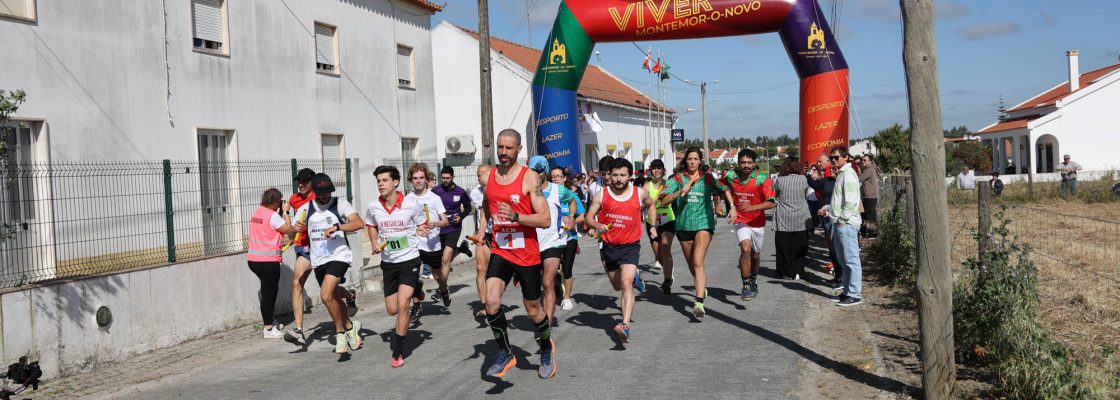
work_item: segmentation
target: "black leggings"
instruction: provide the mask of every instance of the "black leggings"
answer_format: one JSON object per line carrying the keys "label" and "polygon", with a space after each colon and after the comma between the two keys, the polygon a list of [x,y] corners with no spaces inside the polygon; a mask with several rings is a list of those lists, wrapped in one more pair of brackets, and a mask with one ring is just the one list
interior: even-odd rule
{"label": "black leggings", "polygon": [[572,278],[574,260],[576,253],[576,249],[578,245],[578,240],[569,240],[566,245],[562,259],[561,265],[562,279],[568,279]]}
{"label": "black leggings", "polygon": [[261,288],[260,311],[263,325],[273,325],[274,311],[281,271],[280,262],[260,262],[248,261],[249,269],[261,280]]}

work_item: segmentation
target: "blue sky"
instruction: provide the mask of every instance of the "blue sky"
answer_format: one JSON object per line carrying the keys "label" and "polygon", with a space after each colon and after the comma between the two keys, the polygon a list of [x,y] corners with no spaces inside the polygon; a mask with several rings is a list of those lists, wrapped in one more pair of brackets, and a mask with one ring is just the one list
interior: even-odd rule
{"label": "blue sky", "polygon": [[[1081,73],[1118,63],[1120,44],[1117,39],[1120,2],[1111,0],[1073,1],[1011,0],[955,1],[937,0],[937,38],[944,127],[964,125],[974,132],[994,121],[1001,94],[1008,108],[1067,80],[1066,50],[1079,49]],[[798,80],[776,33],[762,35],[670,41],[636,42],[643,49],[660,50],[675,75],[691,80],[721,81],[708,86],[708,116],[710,137],[751,137],[797,133]],[[908,125],[905,79],[901,62],[902,39],[898,0],[818,0],[827,15],[834,1],[840,1],[839,23],[831,22],[849,66],[852,83],[851,138],[867,137],[894,123]],[[541,49],[554,20],[559,0],[490,0],[490,27],[492,35]],[[640,67],[643,55],[631,42],[598,44],[591,60],[644,91],[648,74]],[[450,0],[443,12],[436,15],[433,24],[444,20],[473,29],[477,28],[476,0]],[[667,104],[679,112],[700,105],[699,89],[674,79],[668,82]],[[691,138],[701,135],[700,112],[683,113],[677,123]],[[530,13],[526,25],[527,2]]]}

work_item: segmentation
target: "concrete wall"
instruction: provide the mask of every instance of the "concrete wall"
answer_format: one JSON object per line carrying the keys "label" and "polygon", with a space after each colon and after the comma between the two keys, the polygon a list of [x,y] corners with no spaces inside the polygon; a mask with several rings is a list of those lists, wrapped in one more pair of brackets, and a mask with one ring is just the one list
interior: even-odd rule
{"label": "concrete wall", "polygon": [[[650,118],[646,110],[607,104],[600,102],[591,102],[590,107],[598,116],[602,123],[604,129],[599,133],[592,132],[586,123],[581,123],[580,134],[580,150],[584,170],[597,169],[597,159],[606,154],[608,144],[617,146],[615,156],[625,158],[633,162],[642,162],[645,167],[654,159],[662,158],[671,174],[675,163],[670,141],[672,125],[671,118],[666,126],[657,113],[653,113],[652,129],[649,125]],[[585,150],[588,145],[595,145],[598,156],[590,157]],[[589,100],[580,100],[579,112],[586,113]],[[624,142],[631,142],[631,148],[627,153],[618,154],[624,150]],[[642,149],[649,149],[651,154],[643,155]],[[660,155],[658,148],[664,150],[664,155]]]}

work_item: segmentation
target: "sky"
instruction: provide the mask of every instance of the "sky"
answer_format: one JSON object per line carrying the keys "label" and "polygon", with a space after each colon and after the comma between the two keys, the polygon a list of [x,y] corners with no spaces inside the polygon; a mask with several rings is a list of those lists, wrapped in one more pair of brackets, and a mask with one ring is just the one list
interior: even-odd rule
{"label": "sky", "polygon": [[[935,7],[943,127],[965,126],[973,132],[995,122],[1001,95],[1008,109],[1067,80],[1067,50],[1078,49],[1081,73],[1120,63],[1117,19],[1120,15],[1120,0],[1003,0],[959,1],[937,0]],[[661,54],[675,76],[688,81],[720,82],[708,85],[708,121],[710,138],[796,135],[798,130],[798,79],[776,32],[762,35],[665,41],[646,41],[598,44],[590,62],[601,66],[643,92],[647,87],[647,72],[641,68],[645,48]],[[902,26],[898,0],[817,0],[829,16],[834,3],[839,2],[839,19],[830,23],[850,69],[851,101],[850,138],[868,137],[895,123],[908,125],[905,78],[902,62]],[[561,0],[489,0],[491,35],[542,49]],[[691,138],[701,137],[701,112],[684,112],[701,106],[699,88],[675,79],[666,81],[666,104],[681,114],[677,124]],[[449,0],[445,8],[433,18],[433,26],[444,20],[477,30],[477,0]]]}

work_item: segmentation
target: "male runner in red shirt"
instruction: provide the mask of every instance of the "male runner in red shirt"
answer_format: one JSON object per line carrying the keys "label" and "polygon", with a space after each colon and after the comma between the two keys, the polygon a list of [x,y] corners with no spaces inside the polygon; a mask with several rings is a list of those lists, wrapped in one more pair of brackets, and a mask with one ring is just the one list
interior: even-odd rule
{"label": "male runner in red shirt", "polygon": [[738,154],[738,168],[727,172],[723,179],[724,185],[730,187],[737,212],[737,217],[728,223],[734,224],[741,251],[739,263],[743,287],[741,294],[742,300],[749,301],[757,296],[758,290],[756,280],[760,265],[760,255],[763,245],[766,220],[764,210],[776,207],[775,194],[772,186],[772,182],[768,175],[755,169],[756,154],[752,149],[744,148]]}

